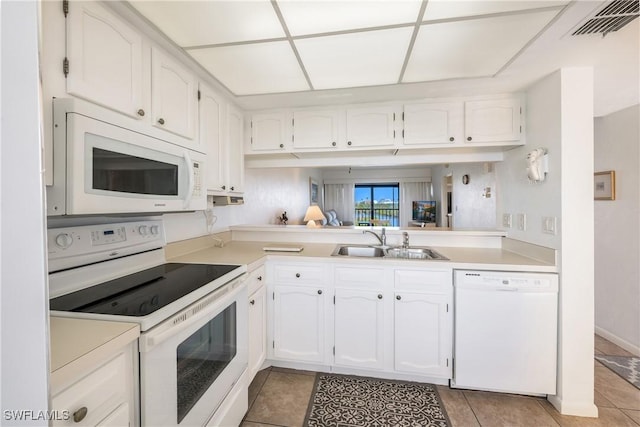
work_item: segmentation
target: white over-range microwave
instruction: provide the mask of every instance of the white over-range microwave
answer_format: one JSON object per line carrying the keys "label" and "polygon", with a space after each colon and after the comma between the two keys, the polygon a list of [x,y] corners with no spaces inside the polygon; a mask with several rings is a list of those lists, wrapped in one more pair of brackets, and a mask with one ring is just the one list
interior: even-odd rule
{"label": "white over-range microwave", "polygon": [[98,215],[171,212],[204,210],[207,206],[205,183],[206,163],[204,154],[167,141],[148,131],[142,124],[92,104],[73,99],[53,99],[53,131],[54,179],[53,186],[47,187],[47,215]]}

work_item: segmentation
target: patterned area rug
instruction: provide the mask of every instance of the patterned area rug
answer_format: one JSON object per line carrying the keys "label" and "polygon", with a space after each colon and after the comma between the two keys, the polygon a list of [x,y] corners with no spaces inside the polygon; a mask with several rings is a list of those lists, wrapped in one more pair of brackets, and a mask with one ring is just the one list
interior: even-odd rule
{"label": "patterned area rug", "polygon": [[318,373],[304,425],[310,427],[353,427],[357,426],[376,427],[402,426],[429,427],[446,427],[451,425],[441,400],[434,385],[410,382],[386,380],[352,376]]}
{"label": "patterned area rug", "polygon": [[613,356],[606,355],[604,356],[596,355],[595,358],[616,373],[639,389],[640,389],[640,358],[635,357]]}

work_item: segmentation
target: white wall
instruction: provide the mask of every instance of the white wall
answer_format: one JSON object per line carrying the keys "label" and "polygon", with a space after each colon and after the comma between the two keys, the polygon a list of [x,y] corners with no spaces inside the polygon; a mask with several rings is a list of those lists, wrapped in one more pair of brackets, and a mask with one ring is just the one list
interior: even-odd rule
{"label": "white wall", "polygon": [[597,332],[640,356],[640,145],[640,106],[637,105],[595,120],[595,171],[614,170],[616,175],[616,201],[595,201],[595,323]]}
{"label": "white wall", "polygon": [[[510,229],[509,237],[559,250],[560,275],[557,394],[548,398],[564,415],[597,416],[597,409],[593,402],[593,334],[594,330],[593,213],[593,70],[589,68],[565,68],[550,75],[531,86],[527,92],[527,146],[508,151],[503,162],[496,165],[499,200],[497,213],[523,213],[527,215],[527,230]],[[529,184],[526,177],[526,152],[537,147],[547,148],[549,155],[549,174],[545,183]],[[542,216],[554,216],[558,218],[558,233],[554,235],[542,234],[541,229]]]}
{"label": "white wall", "polygon": [[37,1],[3,2],[0,7],[1,33],[1,122],[0,191],[2,203],[0,207],[0,231],[1,235],[0,260],[0,347],[1,351],[0,386],[1,425],[43,425],[43,420],[23,420],[7,419],[4,410],[23,410],[44,411],[48,410],[48,300],[46,278],[45,226],[40,136],[40,105],[38,97],[39,80],[38,67],[38,28]]}

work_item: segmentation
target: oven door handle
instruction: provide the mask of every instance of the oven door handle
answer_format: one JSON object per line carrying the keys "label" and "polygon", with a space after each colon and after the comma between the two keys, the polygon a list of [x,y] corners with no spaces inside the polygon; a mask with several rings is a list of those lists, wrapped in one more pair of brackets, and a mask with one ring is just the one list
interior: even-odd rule
{"label": "oven door handle", "polygon": [[184,199],[184,208],[188,208],[191,202],[192,197],[194,188],[194,168],[188,151],[184,151],[184,159],[187,166],[188,181],[187,192]]}
{"label": "oven door handle", "polygon": [[[237,313],[238,316],[245,316],[241,313],[246,312],[242,307],[248,304],[247,287],[245,281],[246,273],[210,294],[197,301],[183,311],[173,316],[154,328],[140,336],[139,343],[140,345],[139,352],[148,352],[167,340],[177,335],[196,324],[201,323],[202,326],[217,315],[233,301],[236,300],[239,306]],[[239,296],[244,291],[246,297]],[[206,322],[202,321],[207,318]]]}

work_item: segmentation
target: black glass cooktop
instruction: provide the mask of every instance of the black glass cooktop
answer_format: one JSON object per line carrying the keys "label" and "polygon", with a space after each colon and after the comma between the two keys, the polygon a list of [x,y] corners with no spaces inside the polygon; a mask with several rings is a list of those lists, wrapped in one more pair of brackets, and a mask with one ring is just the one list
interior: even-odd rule
{"label": "black glass cooktop", "polygon": [[220,265],[169,263],[125,276],[49,300],[51,310],[141,317],[149,314],[179,299],[206,284],[240,267],[236,265]]}

